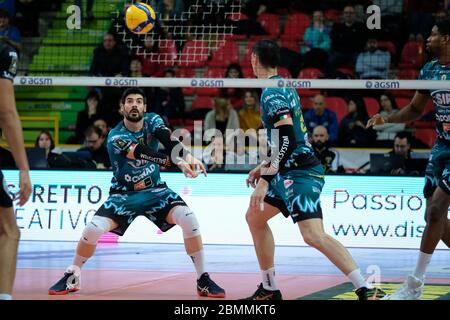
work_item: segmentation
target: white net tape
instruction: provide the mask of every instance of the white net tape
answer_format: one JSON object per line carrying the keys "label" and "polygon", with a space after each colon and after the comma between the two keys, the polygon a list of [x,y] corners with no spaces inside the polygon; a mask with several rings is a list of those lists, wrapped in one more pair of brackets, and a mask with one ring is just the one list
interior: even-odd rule
{"label": "white net tape", "polygon": [[201,87],[220,88],[264,88],[268,87],[277,88],[324,89],[404,89],[427,90],[450,89],[450,82],[446,81],[430,80],[361,80],[305,79],[241,79],[219,78],[159,78],[147,77],[143,78],[109,77],[35,77],[17,76],[14,81],[14,85],[21,86],[84,86],[107,87],[129,87],[133,86],[140,87],[192,87],[197,88]]}

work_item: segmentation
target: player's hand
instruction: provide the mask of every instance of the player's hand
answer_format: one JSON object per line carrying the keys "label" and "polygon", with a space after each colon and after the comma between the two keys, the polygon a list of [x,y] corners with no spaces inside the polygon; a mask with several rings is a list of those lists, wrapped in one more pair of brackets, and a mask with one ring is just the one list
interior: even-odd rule
{"label": "player's hand", "polygon": [[386,123],[386,119],[382,116],[380,114],[376,114],[368,120],[366,127],[366,129],[375,125],[381,125]]}
{"label": "player's hand", "polygon": [[184,173],[186,177],[191,178],[196,178],[199,174],[203,172],[204,175],[207,176],[206,168],[205,168],[203,163],[199,160],[189,154],[186,159],[186,161],[181,161],[178,165],[179,169]]}
{"label": "player's hand", "polygon": [[266,195],[268,188],[269,185],[267,181],[261,178],[256,186],[256,187],[251,196],[250,201],[250,209],[254,211],[263,211],[264,209],[264,199]]}
{"label": "player's hand", "polygon": [[17,197],[19,200],[19,206],[23,206],[28,200],[30,196],[31,190],[31,183],[28,170],[21,170],[20,173],[20,190]]}
{"label": "player's hand", "polygon": [[246,180],[246,184],[248,188],[249,187],[256,188],[256,185],[260,179],[261,175],[261,167],[259,164],[258,166],[249,172],[248,177]]}

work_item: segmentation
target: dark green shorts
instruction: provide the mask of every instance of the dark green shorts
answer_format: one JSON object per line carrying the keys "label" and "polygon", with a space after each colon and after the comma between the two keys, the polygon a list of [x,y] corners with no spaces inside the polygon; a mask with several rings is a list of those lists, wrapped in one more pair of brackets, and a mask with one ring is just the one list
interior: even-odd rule
{"label": "dark green shorts", "polygon": [[149,189],[118,194],[112,194],[98,210],[95,215],[109,218],[118,223],[119,227],[111,231],[112,232],[122,236],[137,216],[144,216],[154,223],[161,231],[165,232],[175,225],[167,223],[166,218],[169,212],[173,207],[180,206],[187,206],[181,197],[167,186],[163,186]]}
{"label": "dark green shorts", "polygon": [[295,224],[299,221],[315,218],[322,218],[322,212],[320,204],[320,196],[324,183],[324,171],[322,165],[318,165],[304,170],[294,170],[279,174],[271,182],[267,194],[264,200],[267,203],[279,209],[285,217],[291,216]]}
{"label": "dark green shorts", "polygon": [[446,193],[450,195],[450,142],[446,142],[439,139],[437,139],[432,149],[427,167],[426,166],[425,176],[424,197],[427,198],[431,197],[437,187],[438,186],[442,188]]}

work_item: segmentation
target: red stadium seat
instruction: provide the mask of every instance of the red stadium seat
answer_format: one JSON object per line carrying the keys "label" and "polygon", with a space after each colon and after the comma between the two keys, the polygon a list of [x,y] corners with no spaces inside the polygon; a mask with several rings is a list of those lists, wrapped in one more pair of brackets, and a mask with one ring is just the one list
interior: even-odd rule
{"label": "red stadium seat", "polygon": [[393,42],[389,41],[378,41],[378,45],[379,49],[384,50],[389,52],[391,57],[391,61],[395,59],[397,55],[396,50],[396,48]]}
{"label": "red stadium seat", "polygon": [[323,76],[323,74],[321,70],[316,68],[305,68],[300,71],[298,75],[298,78],[303,79],[315,79],[319,78]]}
{"label": "red stadium seat", "polygon": [[408,105],[410,103],[410,99],[404,98],[400,98],[396,97],[395,100],[397,105],[399,109],[401,109]]}
{"label": "red stadium seat", "polygon": [[193,100],[192,105],[192,110],[197,109],[213,109],[214,107],[214,100],[212,97],[206,96],[198,96]]}
{"label": "red stadium seat", "polygon": [[312,97],[307,96],[300,99],[302,110],[306,110],[312,108],[313,106],[313,101]]}
{"label": "red stadium seat", "polygon": [[403,69],[398,71],[397,76],[398,79],[407,80],[417,80],[419,75],[419,73],[417,70],[413,69]]}
{"label": "red stadium seat", "polygon": [[[196,77],[196,73],[194,69],[190,68],[179,68],[176,73],[176,77],[185,78],[194,78]],[[184,87],[183,86],[182,91],[185,96],[190,96],[194,95],[195,91],[195,88],[191,87]]]}
{"label": "red stadium seat", "polygon": [[239,63],[239,49],[235,41],[227,39],[217,50],[213,52],[212,58],[208,65],[211,67],[225,67],[232,63]]}
{"label": "red stadium seat", "polygon": [[324,15],[328,20],[333,22],[334,23],[339,23],[340,21],[341,13],[342,12],[336,9],[329,9],[324,12]]}
{"label": "red stadium seat", "polygon": [[342,68],[338,68],[337,71],[342,73],[343,74],[344,74],[352,78],[355,78],[355,72],[353,68],[347,67],[340,67]]}
{"label": "red stadium seat", "polygon": [[280,33],[280,25],[279,16],[275,14],[267,13],[263,13],[259,15],[257,20],[268,34],[270,38],[278,38],[278,37]]}
{"label": "red stadium seat", "polygon": [[293,40],[287,39],[282,38],[280,42],[280,47],[283,47],[291,50],[297,53],[301,52],[300,51],[300,45],[298,41],[297,40]]}
{"label": "red stadium seat", "polygon": [[251,56],[253,47],[257,41],[256,39],[250,39],[247,44],[243,58],[241,62],[241,67],[251,67]]}
{"label": "red stadium seat", "polygon": [[338,97],[328,97],[324,99],[326,103],[326,108],[335,112],[337,116],[338,123],[340,123],[342,118],[348,113],[347,105],[346,101],[342,98]]}
{"label": "red stadium seat", "polygon": [[174,40],[170,39],[160,39],[158,48],[159,56],[160,62],[159,60],[160,65],[164,66],[165,67],[169,67],[174,66],[177,60],[178,55],[178,51]]}
{"label": "red stadium seat", "polygon": [[437,136],[435,129],[427,128],[420,128],[422,129],[417,129],[415,133],[415,137],[419,140],[426,144],[427,146],[431,148],[435,141]]}
{"label": "red stadium seat", "polygon": [[376,114],[380,111],[380,106],[377,99],[370,97],[364,97],[363,99],[369,117],[371,117]]}
{"label": "red stadium seat", "polygon": [[423,42],[410,41],[405,44],[403,48],[401,56],[401,60],[399,64],[400,69],[411,69],[418,68],[422,67],[425,58],[424,55],[424,47]]}
{"label": "red stadium seat", "polygon": [[281,67],[276,68],[278,69],[278,75],[282,76],[284,78],[292,78],[292,77],[289,70],[285,68]]}
{"label": "red stadium seat", "polygon": [[286,23],[282,37],[282,38],[287,39],[295,40],[297,41],[303,39],[303,36],[307,28],[310,24],[310,20],[311,20],[309,16],[303,13],[298,12],[290,15],[289,16]]}
{"label": "red stadium seat", "polygon": [[321,94],[321,90],[319,89],[296,89],[297,92],[300,97],[300,98],[309,97],[313,97],[319,94]]}
{"label": "red stadium seat", "polygon": [[245,78],[256,78],[253,72],[253,71],[252,67],[243,67],[242,70],[243,74]]}
{"label": "red stadium seat", "polygon": [[179,66],[184,67],[190,67],[194,68],[197,67],[201,67],[205,65],[208,59],[209,51],[208,43],[206,41],[198,40],[192,40],[186,42],[179,57]]}

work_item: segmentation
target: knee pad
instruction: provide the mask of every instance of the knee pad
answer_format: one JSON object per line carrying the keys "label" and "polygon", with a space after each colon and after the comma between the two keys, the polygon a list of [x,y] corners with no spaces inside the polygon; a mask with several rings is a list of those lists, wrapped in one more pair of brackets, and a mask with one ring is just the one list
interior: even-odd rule
{"label": "knee pad", "polygon": [[175,209],[173,213],[173,218],[174,222],[182,228],[183,236],[184,239],[191,238],[200,235],[199,224],[194,213],[191,209],[186,206],[180,206]]}
{"label": "knee pad", "polygon": [[98,216],[94,216],[90,223],[84,228],[81,240],[91,245],[96,245],[98,241],[99,238],[105,233],[109,231],[110,231],[110,224],[108,220],[108,218]]}

